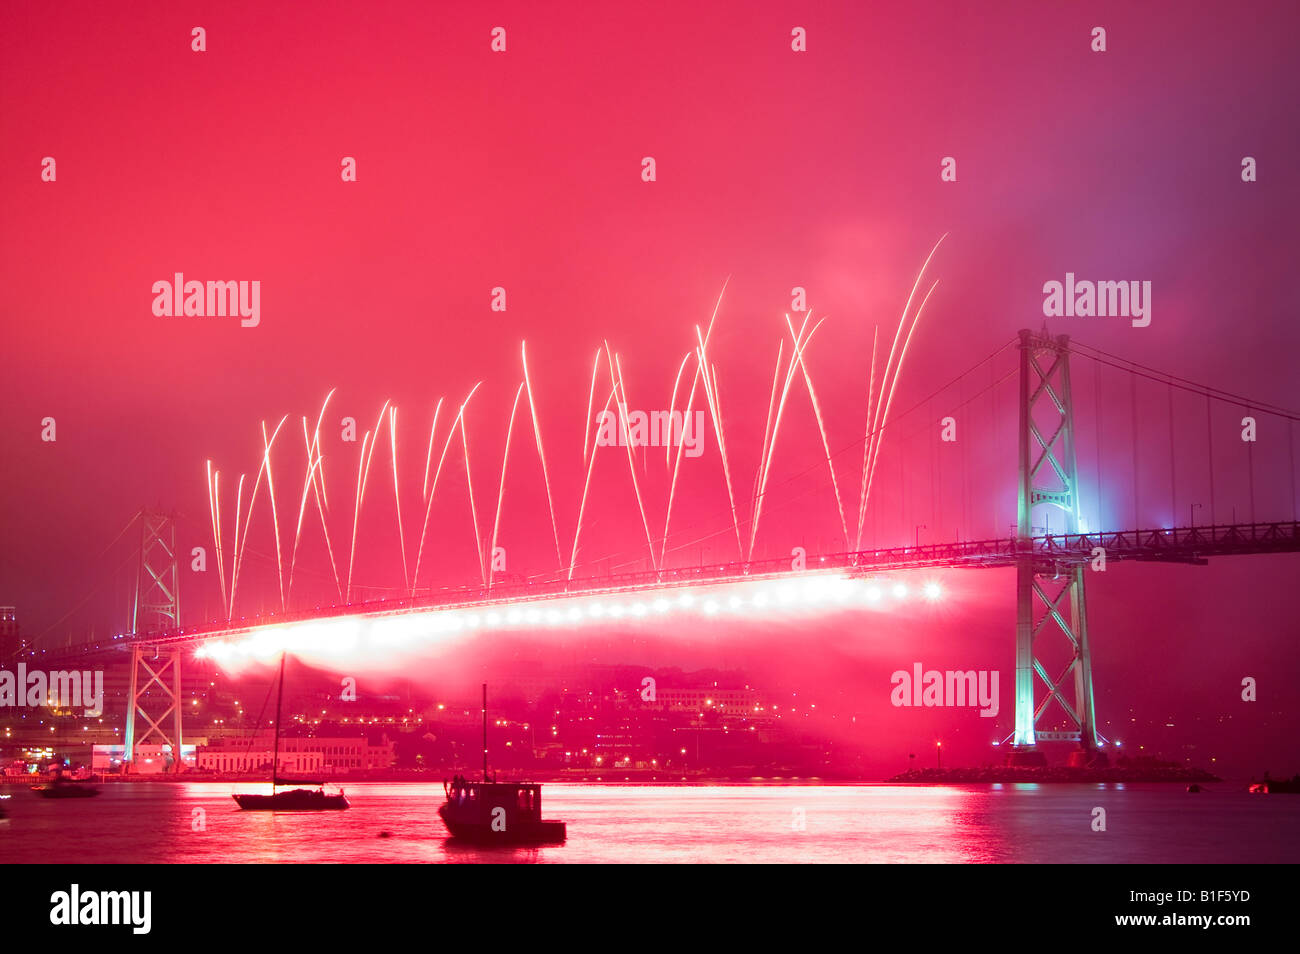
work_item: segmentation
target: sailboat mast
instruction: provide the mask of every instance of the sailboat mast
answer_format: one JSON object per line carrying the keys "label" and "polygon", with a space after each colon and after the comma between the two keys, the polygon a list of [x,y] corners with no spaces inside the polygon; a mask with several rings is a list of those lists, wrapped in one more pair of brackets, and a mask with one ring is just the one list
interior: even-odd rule
{"label": "sailboat mast", "polygon": [[483,774],[484,782],[488,782],[488,754],[487,731],[487,685],[485,682],[482,686],[483,733]]}
{"label": "sailboat mast", "polygon": [[282,705],[282,700],[286,653],[282,653],[277,694],[277,705],[275,727],[272,779],[273,790],[277,783],[278,769],[278,744],[279,740]]}

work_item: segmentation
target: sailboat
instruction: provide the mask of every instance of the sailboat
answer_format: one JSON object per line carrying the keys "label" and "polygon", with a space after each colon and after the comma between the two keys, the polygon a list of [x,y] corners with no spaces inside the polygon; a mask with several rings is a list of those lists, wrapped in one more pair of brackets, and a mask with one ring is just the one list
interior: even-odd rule
{"label": "sailboat", "polygon": [[[350,807],[344,793],[330,794],[323,790],[324,782],[309,780],[282,780],[279,776],[278,750],[281,721],[283,686],[286,654],[282,654],[277,695],[274,751],[272,765],[271,794],[236,794],[232,796],[241,809],[260,811],[307,811],[342,810]],[[317,788],[295,788],[284,791],[275,791],[282,785],[309,785]]]}
{"label": "sailboat", "polygon": [[439,814],[452,838],[482,844],[536,844],[563,843],[568,835],[564,821],[541,819],[541,784],[526,782],[501,782],[488,775],[487,734],[487,685],[483,684],[483,778],[481,782],[471,781],[458,775],[450,782],[444,782],[445,802],[439,809]]}

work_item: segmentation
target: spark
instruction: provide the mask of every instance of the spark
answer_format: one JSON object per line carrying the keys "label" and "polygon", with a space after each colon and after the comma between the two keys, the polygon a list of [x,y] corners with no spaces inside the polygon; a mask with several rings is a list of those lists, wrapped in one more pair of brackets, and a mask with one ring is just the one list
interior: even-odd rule
{"label": "spark", "polygon": [[[707,373],[707,369],[697,361],[683,419],[683,430],[686,421],[691,419],[694,408],[695,393],[702,373]],[[707,348],[731,275],[724,282],[717,299],[707,328],[703,338],[703,345]],[[676,458],[670,483],[668,519],[671,515],[671,508],[679,473],[685,441],[678,442]],[[667,519],[665,529],[665,551],[667,538]],[[697,326],[697,340],[699,335]]]}
{"label": "spark", "polygon": [[[271,506],[277,561],[277,567],[282,611],[286,605],[286,598],[282,556],[281,539],[278,522],[278,516],[275,497],[270,455],[275,436],[268,443],[265,420],[261,426],[264,448],[264,464],[266,469],[268,492]],[[276,436],[287,419],[287,415],[281,419],[275,430]],[[250,518],[251,516],[251,501],[250,503]]]}
{"label": "spark", "polygon": [[[331,389],[324,399],[318,417],[312,440],[308,444],[308,471],[315,465],[318,476],[312,481],[312,491],[325,540],[333,577],[339,600],[343,599],[342,585],[337,566],[326,516],[329,505],[328,501],[323,456],[320,449],[320,429],[327,406],[337,389]],[[305,421],[304,417],[304,438],[306,441]]]}
{"label": "spark", "polygon": [[481,381],[473,386],[460,406],[456,416],[449,429],[434,477],[432,484],[429,489],[425,516],[422,525],[421,536],[417,554],[415,573],[412,583],[412,596],[418,583],[419,571],[430,517],[442,468],[458,423],[462,420],[466,408],[482,383]]}
{"label": "spark", "polygon": [[218,576],[221,590],[223,607],[230,606],[227,592],[220,524],[219,470],[214,473],[211,460],[207,460],[207,468],[210,508],[212,522],[215,552],[217,559]]}
{"label": "spark", "polygon": [[437,402],[431,426],[426,459],[426,465],[424,473],[424,480],[422,486],[422,499],[428,499],[428,479],[436,429],[441,407],[444,399],[440,397]]}
{"label": "spark", "polygon": [[487,585],[488,578],[484,558],[479,522],[473,492],[469,450],[463,412],[460,416],[460,431],[464,456],[468,493],[472,519],[475,535],[476,549],[478,553],[481,574],[484,584]]}
{"label": "spark", "polygon": [[[347,588],[345,599],[350,602],[355,563],[356,544],[360,512],[368,482],[368,477],[375,447],[382,429],[383,418],[390,408],[390,401],[386,400],[380,412],[373,432],[369,431],[364,435],[358,467],[358,475],[354,511],[354,516],[348,574]],[[370,440],[372,432],[375,440]]]}
{"label": "spark", "polygon": [[[567,579],[572,580],[576,564],[576,560],[583,523],[589,487],[594,469],[597,445],[593,442],[590,458],[587,462],[587,472],[580,503],[574,537],[574,542]],[[606,400],[603,413],[608,413],[610,405],[615,396],[615,390],[612,386],[610,393]]]}
{"label": "spark", "polygon": [[[845,547],[848,543],[848,535],[844,507],[835,471],[823,417],[811,376],[803,356],[807,343],[804,348],[798,352],[798,362],[803,374],[821,438],[840,517]],[[795,337],[793,326],[787,314],[786,319],[787,327],[792,338]],[[826,319],[822,318],[808,335],[808,341]]]}
{"label": "spark", "polygon": [[[873,441],[871,460],[868,471],[864,476],[867,487],[863,508],[867,505],[874,480],[874,473],[879,454],[881,439],[880,431],[886,418],[903,360],[903,354],[899,355],[898,368],[893,368],[893,359],[914,297],[929,264],[940,246],[949,233],[945,233],[934,245],[918,273],[904,307],[885,368],[880,391],[876,399],[876,404],[871,426]],[[909,341],[924,307],[924,300],[918,310],[908,334]],[[881,406],[887,388],[889,392],[889,401],[885,403],[884,416],[881,415]]]}
{"label": "spark", "polygon": [[531,386],[526,353],[526,343],[521,342],[521,357],[523,368],[525,386],[527,390],[529,404],[538,454],[540,459],[555,543],[558,566],[563,568],[563,559],[561,550],[548,470],[534,395]]}
{"label": "spark", "polygon": [[525,385],[521,382],[516,392],[507,429],[502,464],[496,512],[492,533],[489,563],[486,580],[486,585],[490,589],[493,581],[494,559],[498,538],[512,431],[520,397],[523,392]]}
{"label": "spark", "polygon": [[875,392],[875,377],[879,329],[877,325],[873,329],[873,344],[869,378],[868,411],[863,444],[862,477],[860,484],[860,499],[857,534],[855,549],[860,550],[865,521],[867,502],[867,470],[869,454],[874,438],[874,434],[871,429],[871,408]]}
{"label": "spark", "polygon": [[633,450],[627,409],[628,405],[620,360],[618,356],[612,354],[606,341],[606,355],[610,365],[610,375],[616,390],[616,402],[619,410],[621,431],[627,451],[631,478],[647,540],[652,568],[658,569],[655,555],[654,544],[640,486],[636,476],[635,457]]}
{"label": "spark", "polygon": [[601,354],[601,350],[598,346],[594,356],[586,421],[584,429],[583,462],[587,463],[588,451],[588,438],[590,431],[592,416],[591,412],[594,405],[594,394]]}
{"label": "spark", "polygon": [[396,421],[398,408],[394,405],[389,412],[391,454],[395,497],[396,518],[398,528],[404,578],[404,589],[409,587],[410,583],[405,546],[403,523],[401,514],[399,481],[398,476]]}
{"label": "spark", "polygon": [[307,443],[309,468],[304,481],[290,564],[290,568],[286,596],[286,601],[291,595],[297,554],[299,547],[304,516],[309,492],[313,486],[320,458],[312,459],[310,452],[310,443],[307,439],[306,418],[302,417],[304,439]]}

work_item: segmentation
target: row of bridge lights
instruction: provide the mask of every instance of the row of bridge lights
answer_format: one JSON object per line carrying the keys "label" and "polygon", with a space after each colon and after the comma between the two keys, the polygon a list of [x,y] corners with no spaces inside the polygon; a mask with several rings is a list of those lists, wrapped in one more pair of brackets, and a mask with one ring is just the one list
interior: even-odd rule
{"label": "row of bridge lights", "polygon": [[[837,578],[813,581],[803,585],[787,583],[760,590],[749,597],[738,595],[698,598],[688,592],[673,598],[664,597],[629,603],[592,601],[583,606],[570,606],[567,610],[517,607],[504,611],[490,610],[483,613],[457,613],[437,622],[444,627],[454,629],[526,625],[577,623],[585,620],[642,618],[675,610],[686,611],[696,610],[710,617],[728,612],[777,607],[792,607],[802,604],[831,602],[848,603],[856,597],[870,604],[881,603],[889,594],[900,601],[912,594],[906,584],[898,583],[889,588],[873,581],[864,586],[852,579]],[[934,602],[943,595],[940,585],[931,581],[920,587],[921,597]]]}
{"label": "row of bridge lights", "polygon": [[[564,608],[533,606],[480,610],[435,610],[369,620],[371,642],[383,645],[403,642],[423,635],[518,626],[556,626],[606,620],[635,620],[674,612],[698,612],[710,618],[752,610],[797,610],[814,605],[881,605],[888,597],[901,602],[913,595],[913,589],[900,582],[891,586],[876,580],[863,581],[845,577],[822,577],[799,583],[748,584],[757,589],[755,593],[699,596],[689,593],[628,602],[616,600],[587,600]],[[320,620],[269,628],[244,638],[200,647],[197,655],[225,659],[233,656],[268,655],[292,648],[311,630],[323,639],[305,638],[303,648],[323,649],[335,641],[338,649],[347,649],[360,634],[358,620]],[[920,598],[933,602],[944,595],[939,584],[930,580],[919,587]]]}

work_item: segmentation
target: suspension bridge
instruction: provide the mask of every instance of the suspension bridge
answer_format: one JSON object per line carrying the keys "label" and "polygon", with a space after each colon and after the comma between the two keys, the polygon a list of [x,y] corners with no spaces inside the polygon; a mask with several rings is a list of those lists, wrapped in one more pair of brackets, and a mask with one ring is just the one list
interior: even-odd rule
{"label": "suspension bridge", "polygon": [[[1071,761],[1092,765],[1104,759],[1107,740],[1098,732],[1092,676],[1092,649],[1086,596],[1091,572],[1119,560],[1202,566],[1213,557],[1300,552],[1292,426],[1299,414],[1129,362],[1044,331],[1022,330],[1009,346],[1019,358],[1009,375],[1017,381],[1015,495],[1016,521],[1006,534],[921,544],[918,525],[913,545],[840,550],[672,567],[654,558],[655,540],[650,535],[651,568],[627,572],[575,574],[573,570],[512,582],[485,578],[481,584],[399,592],[395,598],[356,600],[243,618],[227,612],[225,618],[194,627],[181,625],[175,522],[165,514],[142,511],[138,572],[130,631],[92,649],[110,648],[132,654],[132,676],[125,732],[128,762],[136,745],[150,738],[181,750],[180,670],[187,653],[223,660],[247,656],[265,659],[306,647],[372,648],[494,628],[559,627],[687,612],[707,615],[794,604],[848,605],[878,602],[906,589],[882,585],[879,574],[900,570],[1015,568],[1015,715],[1007,761],[1013,764],[1041,764],[1040,742],[1070,742],[1077,746]],[[1209,522],[1193,520],[1201,503],[1189,503],[1187,523],[1141,527],[1137,499],[1144,488],[1133,465],[1133,526],[1117,529],[1090,529],[1083,502],[1091,494],[1093,522],[1103,524],[1097,486],[1085,489],[1079,465],[1080,420],[1071,377],[1071,357],[1122,371],[1133,389],[1132,457],[1139,456],[1136,390],[1139,379],[1158,383],[1169,393],[1169,513],[1178,503],[1174,391],[1205,399]],[[1257,416],[1285,422],[1290,515],[1258,522],[1253,447]],[[1232,501],[1232,521],[1216,520],[1224,505],[1215,496],[1214,404],[1241,409],[1248,501]],[[869,434],[863,463],[879,450],[879,434],[898,423],[887,407]],[[315,490],[312,445],[303,422],[309,467],[302,502]],[[1102,477],[1099,419],[1097,433],[1095,486]],[[857,524],[859,542],[866,514],[866,489]],[[789,368],[802,365],[799,335]],[[1048,712],[1065,730],[1046,729]],[[1234,519],[1239,506],[1251,516],[1246,522]],[[54,650],[42,654],[50,665],[61,656]],[[704,374],[711,411],[718,413]],[[1185,463],[1181,469],[1184,488],[1190,483]],[[940,419],[930,414],[926,430]]]}

